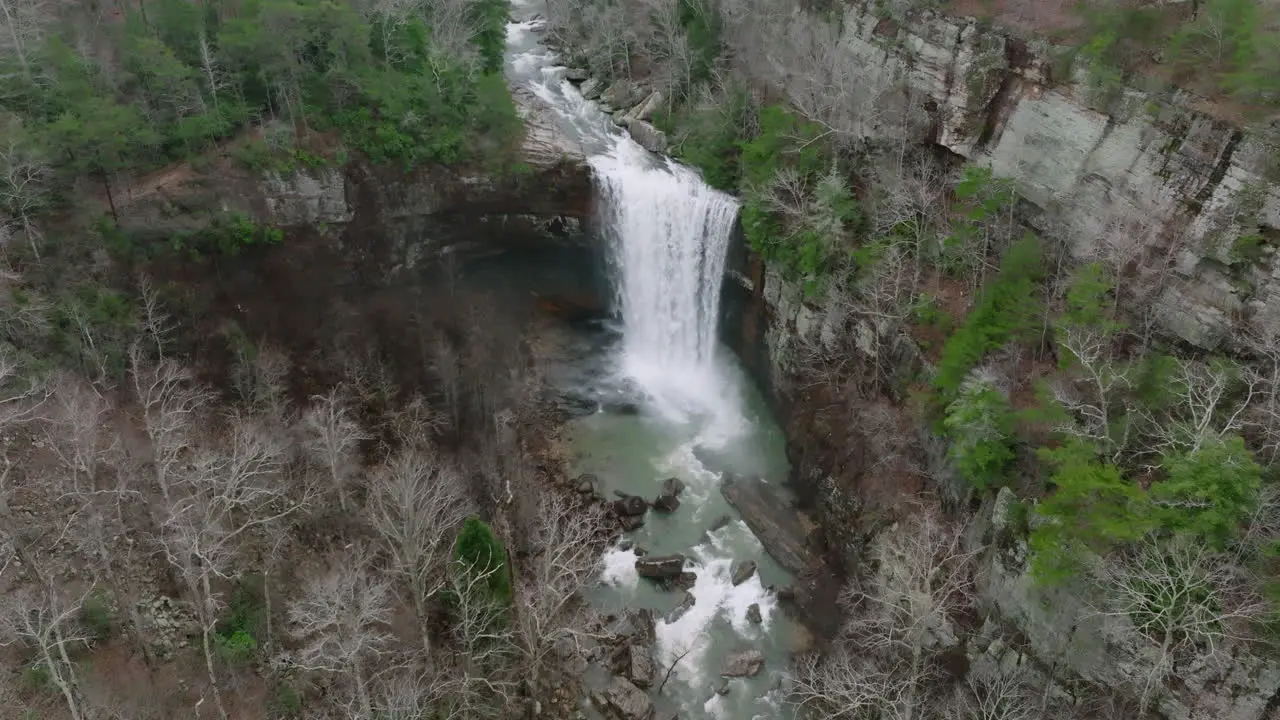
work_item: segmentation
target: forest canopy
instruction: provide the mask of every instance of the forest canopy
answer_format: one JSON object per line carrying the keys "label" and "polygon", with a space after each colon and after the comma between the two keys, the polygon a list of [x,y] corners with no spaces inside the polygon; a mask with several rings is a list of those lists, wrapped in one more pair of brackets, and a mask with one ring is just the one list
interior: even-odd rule
{"label": "forest canopy", "polygon": [[360,0],[164,0],[103,6],[28,0],[3,0],[4,39],[0,41],[0,121],[10,158],[17,157],[54,191],[50,200],[62,198],[77,177],[92,176],[107,186],[116,173],[139,172],[194,157],[250,127],[263,126],[262,136],[241,144],[235,156],[256,169],[310,160],[297,141],[314,133],[337,134],[345,147],[365,153],[375,162],[418,163],[494,162],[505,158],[520,134],[520,123],[500,72],[506,4],[498,0],[437,0],[433,2],[367,2]]}

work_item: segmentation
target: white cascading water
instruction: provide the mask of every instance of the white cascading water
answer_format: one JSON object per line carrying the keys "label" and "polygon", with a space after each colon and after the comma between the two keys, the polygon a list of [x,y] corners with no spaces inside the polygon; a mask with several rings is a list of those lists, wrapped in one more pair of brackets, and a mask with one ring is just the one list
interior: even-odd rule
{"label": "white cascading water", "polygon": [[664,410],[681,414],[710,411],[724,401],[715,364],[720,291],[727,249],[739,206],[733,198],[708,186],[693,171],[670,162],[656,162],[647,152],[628,139],[621,137],[610,153],[590,158],[600,187],[602,226],[609,236],[617,302],[623,322],[622,370]]}

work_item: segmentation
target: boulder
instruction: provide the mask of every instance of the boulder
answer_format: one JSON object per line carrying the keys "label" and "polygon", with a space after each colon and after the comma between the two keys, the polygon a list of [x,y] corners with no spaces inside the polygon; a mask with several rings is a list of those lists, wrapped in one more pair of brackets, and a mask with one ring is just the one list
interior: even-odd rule
{"label": "boulder", "polygon": [[683,572],[670,580],[670,584],[674,587],[682,589],[687,591],[692,589],[696,583],[697,577],[696,573],[690,572]]}
{"label": "boulder", "polygon": [[758,625],[763,622],[761,610],[758,603],[753,603],[748,608],[746,614],[746,618],[749,623]]}
{"label": "boulder", "polygon": [[621,528],[626,532],[634,532],[644,525],[644,516],[621,516],[618,518]]}
{"label": "boulder", "polygon": [[751,649],[742,649],[730,653],[726,659],[725,669],[721,672],[721,677],[745,677],[758,675],[764,663],[764,656],[759,650]]}
{"label": "boulder", "polygon": [[657,153],[664,153],[667,148],[667,139],[665,133],[658,129],[648,122],[635,120],[627,124],[628,131],[633,140],[647,150]]}
{"label": "boulder", "polygon": [[757,572],[757,562],[749,560],[741,563],[734,563],[731,574],[731,581],[734,586],[740,585],[750,579]]}
{"label": "boulder", "polygon": [[720,696],[727,696],[730,691],[729,681],[725,679],[720,679],[715,687],[715,693]]}
{"label": "boulder", "polygon": [[628,117],[632,120],[648,121],[661,105],[664,99],[663,95],[661,91],[654,91],[643,101],[628,113]]}
{"label": "boulder", "polygon": [[581,83],[588,80],[589,74],[587,70],[583,68],[567,68],[564,74],[564,78],[569,81],[575,83]]}
{"label": "boulder", "polygon": [[696,599],[690,592],[682,592],[683,597],[680,604],[666,616],[666,623],[671,624],[677,622],[684,614],[696,604]]}
{"label": "boulder", "polygon": [[664,481],[661,494],[657,497],[653,503],[654,509],[664,512],[674,512],[679,506],[679,501],[678,497],[685,487],[684,483],[679,478],[671,477]]}
{"label": "boulder", "polygon": [[632,516],[642,516],[648,511],[649,504],[643,497],[628,495],[624,493],[616,492],[621,498],[614,502],[614,512],[621,517]]}
{"label": "boulder", "polygon": [[615,108],[630,108],[646,97],[645,91],[633,82],[626,80],[618,80],[609,86],[601,95],[601,101]]}
{"label": "boulder", "polygon": [[598,698],[602,707],[619,720],[652,720],[655,711],[652,701],[647,694],[625,678],[615,676],[610,681]]}
{"label": "boulder", "polygon": [[682,575],[685,559],[683,555],[674,554],[662,556],[650,556],[637,559],[635,565],[637,573],[642,577],[660,580],[674,580]]}
{"label": "boulder", "polygon": [[638,687],[647,689],[652,686],[656,670],[651,651],[647,646],[628,644],[618,648],[613,658],[613,668],[615,672],[629,680]]}
{"label": "boulder", "polygon": [[578,493],[585,494],[590,494],[594,492],[597,484],[597,477],[592,474],[584,474],[578,477],[576,489]]}
{"label": "boulder", "polygon": [[587,100],[595,100],[600,96],[603,89],[602,84],[597,78],[591,78],[583,82],[579,89],[581,95]]}
{"label": "boulder", "polygon": [[761,542],[767,552],[787,570],[796,575],[804,575],[817,559],[807,545],[806,521],[782,489],[758,479],[729,478],[722,484],[721,491],[725,498],[740,514],[749,527]]}
{"label": "boulder", "polygon": [[628,609],[619,617],[613,620],[604,631],[606,635],[631,644],[650,645],[655,641],[654,620],[652,611],[645,609]]}

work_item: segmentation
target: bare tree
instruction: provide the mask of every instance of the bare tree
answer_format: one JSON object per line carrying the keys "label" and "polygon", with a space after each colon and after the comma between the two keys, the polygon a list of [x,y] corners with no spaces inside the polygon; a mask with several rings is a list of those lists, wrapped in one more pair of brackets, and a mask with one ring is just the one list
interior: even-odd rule
{"label": "bare tree", "polygon": [[971,669],[963,688],[956,686],[954,695],[945,716],[957,720],[1033,720],[1044,717],[1042,709],[1023,672],[1017,669],[1008,671],[997,667],[995,672],[978,673]]}
{"label": "bare tree", "polygon": [[198,422],[204,419],[203,413],[211,398],[210,393],[196,382],[191,370],[172,360],[162,359],[154,364],[147,363],[139,346],[135,345],[131,350],[131,378],[135,394],[142,411],[143,427],[150,446],[150,463],[154,480],[163,500],[167,505],[172,499],[172,485],[179,480],[177,472],[194,442],[194,432]]}
{"label": "bare tree", "polygon": [[404,579],[409,588],[418,620],[424,651],[430,653],[429,602],[447,583],[447,567],[458,528],[471,511],[463,480],[456,468],[429,451],[416,448],[407,448],[397,453],[371,476],[367,511],[391,558],[391,569]]}
{"label": "bare tree", "polygon": [[469,563],[461,559],[453,561],[448,573],[450,595],[454,602],[452,635],[456,648],[456,680],[452,690],[451,702],[459,716],[470,718],[498,717],[509,703],[515,684],[509,675],[512,660],[518,653],[507,621],[510,611],[491,591],[492,579],[503,570],[505,559],[492,558],[485,562]]}
{"label": "bare tree", "polygon": [[341,509],[345,512],[349,509],[349,486],[355,479],[359,464],[357,454],[359,443],[371,437],[363,431],[353,417],[341,392],[341,388],[333,388],[328,394],[313,396],[311,405],[303,417],[303,425],[307,434],[306,447],[315,461],[324,469],[333,491],[337,495]]}
{"label": "bare tree", "polygon": [[45,31],[55,18],[55,4],[47,0],[0,0],[0,21],[4,25],[0,32],[0,52],[16,60],[25,79],[30,79],[32,72],[32,56],[40,47]]}
{"label": "bare tree", "polygon": [[1058,425],[1055,429],[1068,436],[1079,437],[1096,444],[1102,454],[1110,455],[1112,462],[1117,462],[1129,444],[1131,425],[1127,412],[1116,418],[1117,404],[1123,402],[1122,393],[1130,387],[1128,373],[1113,361],[1111,338],[1096,328],[1072,325],[1061,329],[1057,337],[1060,347],[1073,361],[1072,366],[1079,380],[1064,375],[1054,378],[1051,388],[1054,398],[1069,415],[1070,421]]}
{"label": "bare tree", "polygon": [[87,592],[78,596],[69,596],[43,573],[37,572],[38,577],[36,585],[7,595],[5,611],[0,618],[0,627],[7,644],[19,643],[35,652],[37,666],[46,673],[49,680],[63,697],[72,720],[81,720],[84,716],[78,689],[77,668],[70,655],[73,648],[86,645],[91,637],[77,621]]}
{"label": "bare tree", "polygon": [[[31,144],[24,141],[25,135],[17,121],[12,121],[3,128],[5,138],[0,143],[0,208],[13,219],[26,236],[35,257],[39,259],[38,241],[39,237],[38,229],[32,221],[46,205],[49,198],[49,184],[53,170],[47,159]],[[0,0],[1,8],[11,0]]]}
{"label": "bare tree", "polygon": [[287,447],[263,424],[247,418],[233,418],[228,440],[222,447],[201,450],[195,454],[166,506],[167,512],[158,537],[166,560],[180,573],[190,597],[194,600],[202,631],[202,647],[215,704],[221,717],[227,718],[211,646],[211,638],[218,620],[221,598],[214,591],[215,580],[233,578],[240,549],[254,532],[265,530],[302,508],[309,501],[306,493],[295,493],[281,473]]}
{"label": "bare tree", "polygon": [[581,593],[596,579],[603,536],[604,517],[597,507],[579,508],[563,496],[547,493],[538,507],[536,536],[531,544],[539,553],[524,563],[528,569],[517,591],[517,631],[531,676],[537,680],[545,658],[560,640],[574,637],[585,623],[586,602]]}
{"label": "bare tree", "polygon": [[799,663],[795,697],[800,704],[841,717],[875,716],[897,720],[920,719],[928,704],[928,692],[938,670],[929,661],[931,654],[956,644],[952,621],[972,603],[972,554],[961,549],[962,528],[945,525],[934,508],[921,505],[903,524],[882,533],[871,553],[880,570],[863,587],[851,586],[842,598],[851,616],[833,649],[823,659],[807,658]]}
{"label": "bare tree", "polygon": [[374,576],[369,569],[370,555],[360,547],[350,552],[331,558],[325,571],[305,582],[298,597],[289,603],[287,614],[291,626],[290,631],[301,644],[292,662],[302,669],[329,673],[351,679],[354,684],[356,706],[364,717],[373,717],[373,701],[369,685],[370,664],[385,652],[392,638],[387,626],[391,619],[394,595],[390,584]]}
{"label": "bare tree", "polygon": [[1144,426],[1149,438],[1149,450],[1153,455],[1175,451],[1194,453],[1208,442],[1219,441],[1232,434],[1238,434],[1245,428],[1249,410],[1256,396],[1261,395],[1261,384],[1257,374],[1241,372],[1239,367],[1226,360],[1207,363],[1194,359],[1179,359],[1177,372],[1167,388],[1174,400],[1169,410],[1159,417],[1143,411]]}
{"label": "bare tree", "polygon": [[1179,657],[1219,653],[1232,644],[1242,651],[1253,638],[1254,623],[1268,615],[1269,606],[1245,568],[1228,555],[1213,550],[1201,542],[1180,537],[1164,542],[1149,535],[1131,549],[1094,562],[1093,573],[1104,593],[1094,611],[1103,616],[1122,618],[1154,643],[1159,653],[1141,690],[1141,708],[1148,709],[1154,687],[1170,673]]}

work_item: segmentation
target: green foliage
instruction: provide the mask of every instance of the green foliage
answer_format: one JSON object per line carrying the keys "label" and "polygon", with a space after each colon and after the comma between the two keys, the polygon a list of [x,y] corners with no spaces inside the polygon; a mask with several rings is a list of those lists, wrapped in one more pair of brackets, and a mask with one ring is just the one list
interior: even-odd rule
{"label": "green foliage", "polygon": [[1007,398],[989,381],[979,377],[970,377],[964,383],[955,399],[947,406],[942,425],[950,441],[949,452],[962,476],[976,489],[984,491],[1005,485],[1008,481],[1008,467],[1015,457],[1011,436],[1013,416]]}
{"label": "green foliage", "polygon": [[1162,353],[1155,352],[1138,359],[1129,375],[1133,395],[1147,408],[1154,411],[1166,410],[1175,400],[1172,390],[1179,367],[1178,359]]}
{"label": "green foliage", "polygon": [[1076,52],[1076,58],[1085,65],[1088,73],[1089,86],[1095,100],[1108,101],[1122,90],[1126,69],[1158,36],[1160,16],[1157,8],[1118,6],[1110,3],[1095,5],[1082,3],[1081,8],[1084,22],[1089,38]]}
{"label": "green foliage", "polygon": [[678,0],[679,21],[685,32],[692,58],[688,83],[690,87],[706,82],[712,79],[717,61],[724,49],[722,39],[722,23],[717,6],[713,3],[696,0]]}
{"label": "green foliage", "polygon": [[723,97],[714,97],[694,107],[686,109],[664,122],[660,118],[655,118],[667,132],[678,139],[672,151],[681,160],[699,169],[708,184],[720,190],[733,191],[739,187],[741,176],[741,158],[744,128],[748,119],[749,96],[744,88],[730,89]]}
{"label": "green foliage", "polygon": [[220,633],[214,634],[213,639],[214,648],[221,660],[230,666],[243,666],[251,663],[258,649],[258,641],[250,634],[243,631],[236,631],[228,634]]}
{"label": "green foliage", "polygon": [[1162,465],[1167,475],[1163,481],[1153,484],[1150,493],[1155,509],[1155,515],[1164,529],[1194,536],[1197,542],[1206,542],[1216,549],[1224,549],[1256,507],[1261,480],[1262,469],[1245,446],[1244,440],[1236,435],[1221,439],[1211,439],[1192,451],[1175,453],[1164,457]]}
{"label": "green foliage", "polygon": [[1073,441],[1058,449],[1041,449],[1040,455],[1043,462],[1055,470],[1049,479],[1054,491],[1036,506],[1035,511],[1041,520],[1032,531],[1029,540],[1032,573],[1039,582],[1049,584],[1064,582],[1077,572],[1083,554],[1105,552],[1117,546],[1139,539],[1154,527],[1150,501],[1139,486],[1123,477],[1121,470],[1114,465],[1097,461],[1094,447],[1079,441]]}
{"label": "green foliage", "polygon": [[1114,286],[1109,270],[1103,263],[1094,261],[1078,267],[1072,274],[1070,284],[1066,292],[1064,312],[1059,321],[1063,325],[1084,327],[1109,335],[1123,328],[1123,324],[1115,321]]}
{"label": "green foliage", "polygon": [[1233,243],[1229,253],[1230,261],[1232,265],[1252,265],[1261,261],[1265,256],[1264,248],[1266,247],[1265,239],[1261,234],[1253,233],[1239,236]]}
{"label": "green foliage", "polygon": [[[149,1],[146,16],[128,11],[119,27],[85,30],[68,26],[27,49],[39,72],[29,72],[0,59],[0,110],[20,118],[42,155],[54,161],[57,196],[71,201],[75,182],[86,175],[102,182],[108,193],[117,174],[143,171],[171,161],[192,158],[237,133],[258,118],[271,117],[305,135],[312,129],[338,129],[345,142],[377,159],[411,164],[423,162],[474,162],[504,165],[518,143],[522,127],[501,76],[507,0],[472,0],[467,8],[479,29],[474,41],[483,73],[472,72],[469,57],[447,57],[434,48],[426,14],[412,14],[392,30],[368,23],[351,0],[246,0],[229,13],[217,3],[194,4],[180,0]],[[299,151],[266,152],[249,143],[236,149],[236,158],[256,169],[281,169],[313,163],[319,156]]]}
{"label": "green foliage", "polygon": [[912,317],[917,324],[938,330],[948,335],[954,327],[955,319],[943,308],[939,304],[936,298],[928,294],[921,294],[916,299],[911,308]]}
{"label": "green foliage", "polygon": [[1011,211],[1016,200],[1012,180],[995,177],[989,168],[969,165],[964,168],[960,181],[955,185],[956,211],[950,233],[936,250],[936,262],[943,269],[953,273],[972,273],[993,248],[990,239],[1004,226],[1011,226]]}
{"label": "green foliage", "polygon": [[54,691],[52,676],[48,668],[42,664],[33,664],[23,668],[21,677],[23,685],[31,691],[40,692],[50,692]]}
{"label": "green foliage", "polygon": [[299,718],[302,711],[302,694],[290,684],[280,684],[269,702],[268,709],[272,716],[282,718]]}
{"label": "green foliage", "polygon": [[1033,237],[1027,237],[1010,248],[1004,255],[999,272],[985,287],[974,308],[965,318],[963,323],[945,344],[932,385],[941,393],[943,401],[949,403],[970,371],[986,353],[999,348],[1033,327],[1039,316],[1039,285],[1043,272],[1039,242]]}
{"label": "green foliage", "polygon": [[781,105],[771,105],[760,108],[757,116],[758,134],[750,140],[742,143],[742,162],[744,186],[748,188],[766,184],[772,180],[778,170],[783,167],[792,167],[805,177],[813,176],[824,171],[826,164],[823,157],[823,147],[819,140],[824,134],[821,125],[804,120]]}
{"label": "green foliage", "polygon": [[266,624],[266,609],[263,597],[260,577],[252,576],[240,579],[232,592],[225,617],[220,622],[213,638],[216,650],[223,661],[231,665],[244,665],[252,662],[259,646],[257,636],[262,634]]}
{"label": "green foliage", "polygon": [[111,614],[109,600],[103,594],[96,592],[86,598],[80,610],[80,621],[96,640],[103,641],[110,637],[114,628],[114,621]]}
{"label": "green foliage", "polygon": [[464,522],[455,544],[455,559],[474,573],[485,573],[496,569],[488,579],[488,590],[493,600],[505,607],[510,606],[512,599],[511,582],[505,547],[493,532],[490,526],[478,518],[470,517]]}

